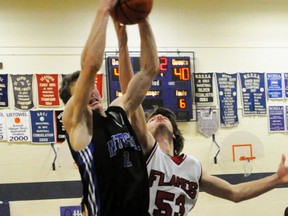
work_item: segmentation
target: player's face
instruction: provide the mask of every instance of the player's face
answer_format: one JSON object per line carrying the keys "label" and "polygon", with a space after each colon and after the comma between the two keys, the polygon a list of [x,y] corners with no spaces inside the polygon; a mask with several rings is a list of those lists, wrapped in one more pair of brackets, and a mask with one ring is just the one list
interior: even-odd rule
{"label": "player's face", "polygon": [[[90,96],[89,104],[87,104],[91,107],[90,108],[94,110],[100,109],[104,108],[102,106],[102,99],[98,90],[97,89],[96,85]],[[76,81],[75,83],[71,84],[70,90],[73,96]]]}
{"label": "player's face", "polygon": [[166,127],[173,135],[173,128],[171,123],[168,117],[165,116],[160,114],[158,114],[153,116],[148,120],[147,125],[148,130],[153,134],[159,127]]}
{"label": "player's face", "polygon": [[101,108],[102,108],[102,99],[99,92],[96,87],[96,85],[92,93],[91,94],[90,98],[89,105],[91,108],[91,109],[95,110]]}

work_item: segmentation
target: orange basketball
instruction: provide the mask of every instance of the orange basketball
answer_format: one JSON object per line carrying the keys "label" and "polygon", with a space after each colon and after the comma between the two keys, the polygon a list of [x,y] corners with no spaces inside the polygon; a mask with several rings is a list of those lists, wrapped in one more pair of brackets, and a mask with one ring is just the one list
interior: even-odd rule
{"label": "orange basketball", "polygon": [[148,16],[152,9],[153,4],[153,0],[118,0],[118,1],[114,9],[114,15],[116,20],[121,23],[127,25],[136,24],[142,21]]}

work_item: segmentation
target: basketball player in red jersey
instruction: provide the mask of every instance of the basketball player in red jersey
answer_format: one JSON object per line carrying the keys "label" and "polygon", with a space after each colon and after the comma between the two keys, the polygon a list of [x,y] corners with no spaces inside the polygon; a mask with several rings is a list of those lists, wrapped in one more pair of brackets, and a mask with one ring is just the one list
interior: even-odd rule
{"label": "basketball player in red jersey", "polygon": [[[144,111],[141,106],[135,112],[132,118],[132,125],[141,143],[143,152],[147,157],[147,165],[150,193],[150,200],[149,211],[150,215],[156,216],[160,215],[171,216],[177,215],[182,216],[186,215],[192,210],[196,203],[200,189],[212,195],[235,202],[239,202],[253,198],[271,190],[282,184],[288,184],[288,166],[285,165],[286,158],[283,154],[277,173],[261,179],[239,184],[233,185],[217,177],[211,175],[204,171],[199,160],[192,156],[181,153],[184,145],[184,139],[177,125],[175,115],[169,109],[161,108],[156,109],[150,116],[146,122]],[[124,59],[120,59],[120,84],[123,92],[126,92],[126,87],[133,75],[131,64],[128,57]],[[125,26],[116,25],[116,30],[118,27],[118,37],[123,39],[121,43],[125,44],[126,35],[125,32]],[[126,56],[129,55],[127,49],[122,49],[126,52]]]}
{"label": "basketball player in red jersey", "polygon": [[105,45],[106,32],[108,20],[111,11],[116,4],[116,0],[102,0],[89,36],[83,51],[81,58],[81,72],[76,72],[70,75],[66,75],[62,81],[61,88],[59,92],[61,99],[66,105],[64,109],[62,120],[67,133],[66,137],[73,157],[78,166],[83,186],[83,207],[87,209],[87,215],[92,216],[147,216],[148,211],[149,197],[148,179],[146,166],[141,147],[134,131],[129,121],[129,117],[142,102],[151,83],[159,69],[159,63],[155,40],[150,24],[146,21],[138,24],[141,42],[141,68],[138,74],[131,81],[128,86],[126,93],[122,96],[114,100],[106,110],[104,110],[99,93],[95,87],[95,76],[102,64]]}

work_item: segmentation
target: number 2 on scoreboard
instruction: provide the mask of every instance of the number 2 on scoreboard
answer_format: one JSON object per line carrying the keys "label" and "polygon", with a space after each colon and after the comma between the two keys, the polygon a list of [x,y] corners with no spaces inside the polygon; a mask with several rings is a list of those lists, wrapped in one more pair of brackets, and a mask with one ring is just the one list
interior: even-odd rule
{"label": "number 2 on scoreboard", "polygon": [[167,65],[168,67],[168,58],[166,57],[160,57],[160,61],[159,59],[160,63],[160,71],[163,72],[168,70]]}

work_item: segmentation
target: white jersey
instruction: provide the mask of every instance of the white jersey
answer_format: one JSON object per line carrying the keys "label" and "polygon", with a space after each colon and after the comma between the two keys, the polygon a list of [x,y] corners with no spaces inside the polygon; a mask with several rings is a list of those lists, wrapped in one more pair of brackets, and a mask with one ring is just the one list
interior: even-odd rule
{"label": "white jersey", "polygon": [[149,214],[155,216],[161,215],[170,216],[186,216],[192,209],[194,207],[198,197],[199,191],[199,183],[202,173],[201,162],[192,156],[181,154],[183,155],[172,157],[164,153],[161,149],[158,143],[156,143],[149,157],[146,162],[148,173],[150,192]]}

